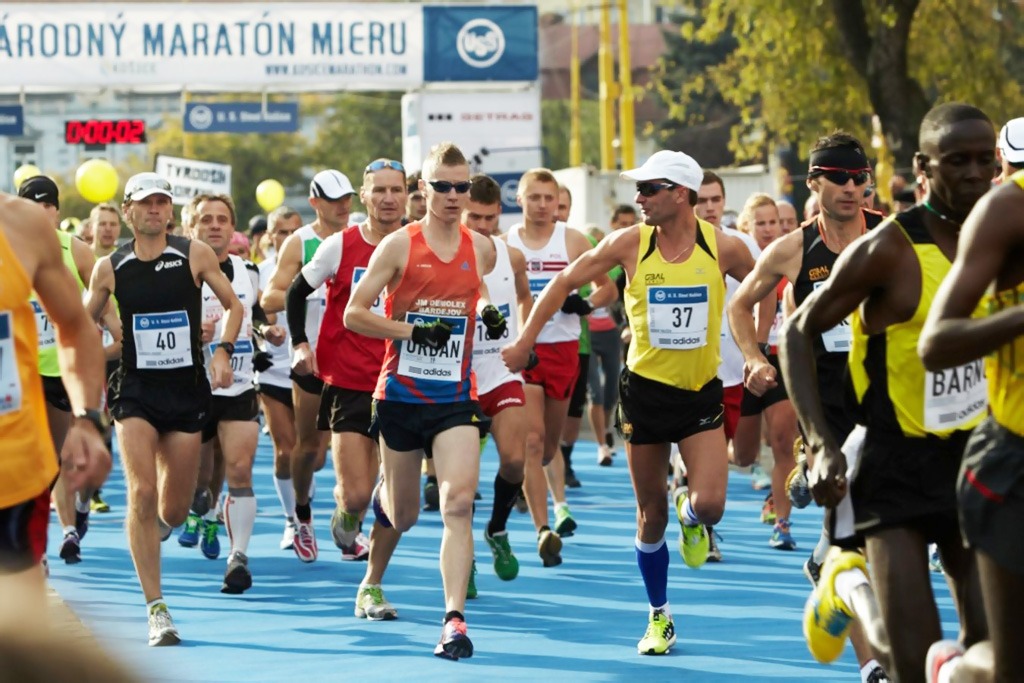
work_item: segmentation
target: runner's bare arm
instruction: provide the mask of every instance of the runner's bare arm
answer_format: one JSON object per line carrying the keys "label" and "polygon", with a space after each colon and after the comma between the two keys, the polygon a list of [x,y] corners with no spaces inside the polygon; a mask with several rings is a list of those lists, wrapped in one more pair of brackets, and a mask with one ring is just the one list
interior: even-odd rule
{"label": "runner's bare arm", "polygon": [[104,257],[98,261],[92,273],[85,299],[85,307],[90,317],[97,323],[101,320],[108,305],[115,285],[113,268],[109,257]]}
{"label": "runner's bare arm", "polygon": [[397,281],[404,269],[408,257],[410,245],[408,234],[404,232],[397,232],[385,237],[374,252],[367,267],[367,272],[353,290],[344,314],[344,325],[351,331],[373,338],[407,339],[411,338],[413,325],[404,321],[392,320],[374,313],[370,309],[374,302],[382,293],[385,287]]}
{"label": "runner's bare arm", "polygon": [[96,263],[96,258],[90,247],[84,242],[79,239],[72,239],[70,243],[72,256],[81,281],[87,285],[91,279],[92,272]]}
{"label": "runner's bare arm", "polygon": [[[193,265],[193,272],[200,283],[206,283],[220,302],[225,312],[221,334],[221,341],[233,344],[237,340],[244,317],[244,308],[234,292],[231,283],[221,269],[217,257],[212,248],[200,241],[191,241],[189,259]],[[211,385],[214,389],[231,387],[233,379],[233,372],[231,368],[231,355],[224,346],[218,345],[211,359],[210,368]]]}
{"label": "runner's bare arm", "polygon": [[522,324],[527,320],[532,309],[533,303],[532,293],[530,292],[528,274],[527,276],[525,256],[520,250],[512,246],[508,246],[510,260],[515,279],[515,286],[518,306],[519,320]]}
{"label": "runner's bare arm", "polygon": [[302,238],[294,234],[287,238],[283,244],[268,285],[261,296],[261,305],[266,313],[277,313],[285,309],[286,294],[288,288],[302,267]]}
{"label": "runner's bare arm", "polygon": [[966,363],[990,353],[1024,333],[1024,305],[1017,304],[981,318],[970,318],[991,283],[995,282],[1008,263],[1008,255],[1020,255],[1024,249],[1024,225],[1019,217],[1024,213],[1024,195],[1016,185],[1009,184],[991,191],[981,199],[970,214],[961,231],[956,259],[936,295],[919,339],[918,350],[927,368],[933,371]]}
{"label": "runner's bare arm", "polygon": [[[618,290],[616,284],[609,278],[606,272],[591,280],[592,292],[588,298],[590,305],[594,308],[599,308],[610,305],[618,298]],[[587,237],[575,230],[570,229],[566,231],[570,261],[574,261],[586,253],[598,247],[591,244]]]}

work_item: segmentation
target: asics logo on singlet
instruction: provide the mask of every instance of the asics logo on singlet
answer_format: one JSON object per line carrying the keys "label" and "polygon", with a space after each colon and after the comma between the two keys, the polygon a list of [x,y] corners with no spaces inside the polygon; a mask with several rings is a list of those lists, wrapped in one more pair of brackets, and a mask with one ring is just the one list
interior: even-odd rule
{"label": "asics logo on singlet", "polygon": [[183,259],[178,259],[173,261],[158,261],[155,266],[155,271],[159,272],[163,269],[168,269],[176,267],[183,265]]}

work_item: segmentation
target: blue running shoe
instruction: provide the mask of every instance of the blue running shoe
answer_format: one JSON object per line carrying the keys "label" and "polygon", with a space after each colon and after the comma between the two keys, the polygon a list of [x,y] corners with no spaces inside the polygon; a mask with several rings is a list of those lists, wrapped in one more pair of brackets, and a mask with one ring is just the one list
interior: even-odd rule
{"label": "blue running shoe", "polygon": [[219,523],[203,520],[202,525],[200,548],[203,555],[207,558],[213,560],[218,558],[221,550],[218,535]]}
{"label": "blue running shoe", "polygon": [[789,521],[784,518],[779,518],[774,525],[772,534],[769,541],[769,546],[775,549],[791,551],[796,549],[796,543],[791,534]]}
{"label": "blue running shoe", "polygon": [[201,517],[193,512],[189,512],[182,531],[178,538],[179,545],[186,547],[195,547],[199,542]]}

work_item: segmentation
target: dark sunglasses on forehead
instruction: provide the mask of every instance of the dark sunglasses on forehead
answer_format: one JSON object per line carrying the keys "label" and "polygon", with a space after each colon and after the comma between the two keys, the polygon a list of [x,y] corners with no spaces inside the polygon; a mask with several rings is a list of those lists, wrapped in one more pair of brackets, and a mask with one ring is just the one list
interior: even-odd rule
{"label": "dark sunglasses on forehead", "polygon": [[405,170],[404,166],[399,162],[391,159],[377,159],[366,166],[364,173],[374,172],[386,169],[392,169],[400,172],[404,174]]}
{"label": "dark sunglasses on forehead", "polygon": [[857,186],[863,185],[870,181],[871,175],[870,169],[861,169],[855,170],[833,167],[813,166],[810,170],[809,177],[813,178],[818,177],[824,177],[830,182],[837,185],[844,186],[852,179]]}
{"label": "dark sunglasses on forehead", "polygon": [[125,190],[125,198],[128,199],[135,193],[152,189],[159,189],[167,192],[171,192],[171,186],[169,181],[161,177],[152,177],[133,181]]}
{"label": "dark sunglasses on forehead", "polygon": [[470,191],[471,185],[470,181],[453,182],[447,181],[427,181],[430,186],[436,191],[443,194],[448,194],[453,188],[457,194],[464,194]]}
{"label": "dark sunglasses on forehead", "polygon": [[638,182],[636,185],[636,189],[639,194],[644,197],[651,197],[655,195],[663,189],[671,189],[677,187],[677,185],[673,183],[643,182]]}

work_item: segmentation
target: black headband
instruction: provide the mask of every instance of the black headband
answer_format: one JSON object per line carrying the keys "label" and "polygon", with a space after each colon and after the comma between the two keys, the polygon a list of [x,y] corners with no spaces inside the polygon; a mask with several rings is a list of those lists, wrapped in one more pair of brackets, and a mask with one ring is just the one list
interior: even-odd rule
{"label": "black headband", "polygon": [[869,170],[871,165],[861,149],[850,146],[840,146],[816,150],[811,152],[809,160],[809,169],[812,174],[816,167],[845,169],[853,171]]}

